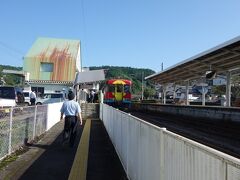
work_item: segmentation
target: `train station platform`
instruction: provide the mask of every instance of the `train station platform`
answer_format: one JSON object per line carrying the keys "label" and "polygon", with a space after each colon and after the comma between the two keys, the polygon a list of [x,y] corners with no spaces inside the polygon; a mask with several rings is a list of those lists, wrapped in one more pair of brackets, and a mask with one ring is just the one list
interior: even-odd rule
{"label": "train station platform", "polygon": [[62,144],[62,139],[63,121],[61,121],[54,126],[47,132],[45,134],[41,140],[30,145],[27,151],[19,156],[16,160],[10,163],[0,171],[0,180],[9,179],[13,179],[26,180],[30,179],[39,180],[45,179],[50,180],[64,180],[68,179],[72,180],[76,179],[80,180],[84,179],[91,180],[113,180],[123,180],[127,179],[126,174],[111,142],[102,122],[98,119],[88,119],[83,121],[83,126],[78,126],[78,134],[73,148],[69,147],[68,144]]}

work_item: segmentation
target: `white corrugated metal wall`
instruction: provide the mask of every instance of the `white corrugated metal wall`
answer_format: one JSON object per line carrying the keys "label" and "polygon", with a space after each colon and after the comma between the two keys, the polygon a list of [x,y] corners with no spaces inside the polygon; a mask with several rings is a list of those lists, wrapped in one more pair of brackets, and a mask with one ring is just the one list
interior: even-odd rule
{"label": "white corrugated metal wall", "polygon": [[129,179],[134,180],[144,180],[148,179],[155,180],[223,180],[240,180],[240,160],[190,140],[166,130],[166,129],[157,127],[142,120],[120,111],[104,104],[101,104],[100,113],[100,118],[102,119],[110,137],[120,158]]}

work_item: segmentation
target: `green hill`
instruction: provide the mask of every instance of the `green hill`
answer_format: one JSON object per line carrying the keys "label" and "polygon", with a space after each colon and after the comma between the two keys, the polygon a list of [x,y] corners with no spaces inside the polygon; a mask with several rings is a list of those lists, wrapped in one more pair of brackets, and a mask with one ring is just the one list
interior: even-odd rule
{"label": "green hill", "polygon": [[132,80],[133,84],[132,90],[134,95],[141,96],[142,88],[142,83],[144,87],[144,96],[147,97],[150,95],[156,94],[155,93],[153,86],[149,81],[145,81],[144,78],[150,75],[155,73],[154,71],[150,69],[138,68],[125,67],[111,66],[101,66],[99,67],[90,67],[89,66],[90,70],[106,69],[107,71],[106,75],[106,79],[118,78],[122,78]]}
{"label": "green hill", "polygon": [[21,78],[19,76],[11,74],[4,74],[2,73],[3,69],[12,70],[17,70],[21,71],[22,69],[22,67],[17,67],[6,65],[0,65],[0,78],[3,78],[6,83],[6,85],[10,85],[17,86],[21,84]]}

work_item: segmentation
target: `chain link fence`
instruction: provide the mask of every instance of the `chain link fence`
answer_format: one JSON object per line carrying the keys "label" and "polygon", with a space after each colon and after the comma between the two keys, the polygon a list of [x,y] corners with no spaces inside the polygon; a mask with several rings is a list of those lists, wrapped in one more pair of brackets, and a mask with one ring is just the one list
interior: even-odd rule
{"label": "chain link fence", "polygon": [[18,107],[17,107],[1,110],[0,113],[0,159],[4,158],[6,155],[10,154],[20,148],[21,146],[25,145],[36,137],[40,135],[46,131],[47,119],[48,105],[45,105],[41,106]]}
{"label": "chain link fence", "polygon": [[231,87],[232,94],[231,98],[232,97],[231,101],[232,99],[232,106],[235,107],[240,107],[240,84],[235,84],[235,85]]}

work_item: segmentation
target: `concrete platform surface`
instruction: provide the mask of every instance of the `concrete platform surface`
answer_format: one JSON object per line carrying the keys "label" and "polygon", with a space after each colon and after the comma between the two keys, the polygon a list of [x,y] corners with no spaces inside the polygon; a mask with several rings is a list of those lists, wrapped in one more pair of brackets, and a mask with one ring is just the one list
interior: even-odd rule
{"label": "concrete platform surface", "polygon": [[86,180],[126,180],[127,178],[120,161],[102,123],[100,120],[91,120],[90,131],[89,149],[87,154],[83,153],[77,153],[82,147],[86,146],[86,142],[80,149],[78,146],[82,135],[83,129],[85,126],[85,120],[83,126],[78,126],[78,133],[74,147],[70,147],[66,144],[62,146],[62,139],[63,121],[58,123],[46,133],[42,139],[28,148],[30,149],[25,153],[19,156],[19,158],[0,171],[0,180],[10,179],[13,180],[40,180],[44,179],[49,180],[67,180],[71,171],[74,160],[77,156],[87,156],[87,161],[85,169],[87,170],[86,175]]}
{"label": "concrete platform surface", "polygon": [[114,148],[111,142],[103,124],[102,121],[98,120],[93,120],[92,122],[89,149],[88,163],[87,176],[87,180],[127,180],[127,177],[125,172]]}

